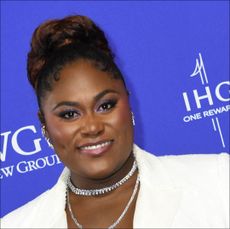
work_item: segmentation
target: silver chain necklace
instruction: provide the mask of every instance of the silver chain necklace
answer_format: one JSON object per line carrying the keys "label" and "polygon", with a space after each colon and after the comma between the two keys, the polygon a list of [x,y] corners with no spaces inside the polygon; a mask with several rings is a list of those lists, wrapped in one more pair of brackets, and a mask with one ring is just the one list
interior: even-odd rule
{"label": "silver chain necklace", "polygon": [[67,180],[67,185],[70,189],[71,191],[77,195],[88,196],[95,196],[104,194],[109,192],[117,188],[127,181],[134,173],[135,172],[137,168],[137,164],[136,160],[134,160],[133,165],[131,169],[127,175],[119,181],[116,183],[110,186],[99,189],[81,189],[74,186],[71,180],[70,175],[69,176]]}
{"label": "silver chain necklace", "polygon": [[[134,189],[132,194],[126,206],[123,211],[119,217],[113,224],[108,227],[108,229],[113,229],[118,225],[125,215],[129,208],[131,204],[135,197],[136,193],[137,193],[140,180],[139,176],[138,174],[136,181]],[[80,229],[83,229],[83,226],[79,223],[77,219],[74,215],[72,210],[69,198],[69,189],[67,186],[67,203],[70,214],[71,217],[76,226]]]}

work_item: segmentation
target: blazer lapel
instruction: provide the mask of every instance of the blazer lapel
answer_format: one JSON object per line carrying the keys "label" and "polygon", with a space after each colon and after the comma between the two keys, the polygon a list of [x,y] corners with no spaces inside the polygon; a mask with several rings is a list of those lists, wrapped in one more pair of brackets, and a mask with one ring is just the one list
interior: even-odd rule
{"label": "blazer lapel", "polygon": [[136,156],[138,164],[140,179],[140,188],[136,205],[135,213],[134,218],[134,228],[170,228],[173,222],[173,220],[179,208],[180,201],[182,196],[182,190],[175,187],[170,179],[170,177],[158,158],[145,152],[136,146],[134,148],[134,153]]}
{"label": "blazer lapel", "polygon": [[50,228],[67,228],[67,221],[65,209],[66,201],[66,184],[67,178],[69,174],[69,170],[65,167],[57,183],[54,187],[53,190],[52,195],[49,199],[53,199],[52,207],[52,211],[49,212],[50,215],[49,220],[50,218],[49,226],[50,224]]}

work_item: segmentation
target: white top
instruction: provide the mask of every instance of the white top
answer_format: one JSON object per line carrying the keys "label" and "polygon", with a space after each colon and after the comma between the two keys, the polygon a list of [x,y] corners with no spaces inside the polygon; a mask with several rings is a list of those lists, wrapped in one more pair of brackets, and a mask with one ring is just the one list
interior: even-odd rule
{"label": "white top", "polygon": [[[227,153],[215,154],[200,154],[173,156],[163,156],[157,157],[142,150],[134,144],[134,153],[136,156],[140,177],[140,188],[137,199],[133,224],[135,228],[229,228],[229,156]],[[67,222],[65,210],[65,200],[66,182],[69,170],[65,168],[55,186],[28,203],[10,213],[1,219],[1,228],[67,228]]]}

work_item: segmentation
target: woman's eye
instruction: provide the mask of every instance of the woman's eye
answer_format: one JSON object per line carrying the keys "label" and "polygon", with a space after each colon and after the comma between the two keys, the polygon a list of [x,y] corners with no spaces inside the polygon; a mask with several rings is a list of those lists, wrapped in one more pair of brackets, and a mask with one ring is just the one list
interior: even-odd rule
{"label": "woman's eye", "polygon": [[74,111],[64,111],[63,113],[62,111],[59,115],[61,118],[66,119],[73,119],[78,118],[80,114],[78,112]]}
{"label": "woman's eye", "polygon": [[99,106],[98,111],[100,112],[104,112],[108,111],[114,107],[115,107],[116,103],[116,101],[108,101],[103,103]]}

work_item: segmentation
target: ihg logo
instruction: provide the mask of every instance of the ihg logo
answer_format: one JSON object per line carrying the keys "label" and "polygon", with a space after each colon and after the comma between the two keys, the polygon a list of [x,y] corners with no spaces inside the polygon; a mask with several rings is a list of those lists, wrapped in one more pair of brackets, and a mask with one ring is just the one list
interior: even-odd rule
{"label": "ihg logo", "polygon": [[[199,89],[194,89],[189,92],[184,92],[182,93],[184,104],[185,104],[186,112],[193,112],[183,117],[183,122],[189,122],[211,117],[211,121],[213,126],[213,129],[217,134],[218,132],[223,148],[225,148],[224,136],[222,132],[221,124],[217,115],[224,112],[229,112],[230,108],[230,104],[228,103],[230,100],[230,89],[229,91],[230,82],[229,80],[220,82],[216,85],[209,86],[208,78],[205,70],[204,63],[200,52],[199,54],[199,58],[196,59],[196,64],[194,72],[190,76],[192,77],[199,76],[201,81],[202,87],[198,90]],[[200,112],[202,106],[206,105],[213,106],[215,101],[218,102],[225,103],[220,106],[215,108],[211,107],[207,110],[202,109]]]}
{"label": "ihg logo", "polygon": [[11,145],[16,153],[21,154],[19,155],[27,156],[35,154],[41,151],[41,146],[40,144],[41,138],[37,138],[33,140],[33,145],[34,145],[33,149],[27,150],[26,150],[22,148],[26,146],[21,146],[18,139],[21,134],[22,136],[24,132],[28,132],[28,131],[33,135],[37,133],[35,126],[31,125],[27,126],[23,126],[25,127],[20,128],[13,133],[11,132],[13,131],[9,131],[2,133],[1,132],[1,136],[2,144],[0,154],[0,161],[4,162],[6,159],[7,149],[9,144],[10,134],[11,136]]}
{"label": "ihg logo", "polygon": [[[202,104],[201,103],[202,101],[206,101],[209,105],[213,105],[214,104],[213,99],[214,95],[219,101],[224,102],[229,102],[230,100],[229,93],[230,95],[229,85],[230,87],[230,81],[223,81],[225,82],[220,82],[215,88],[213,91],[211,91],[209,86],[205,86],[203,90],[199,90],[199,91],[196,89],[195,88],[189,96],[187,92],[183,92],[183,97],[185,105],[187,111],[192,111],[190,99],[191,100],[192,98],[195,102],[196,106],[198,109],[202,108]],[[225,95],[228,93],[228,96]]]}
{"label": "ihg logo", "polygon": [[214,101],[213,99],[214,97],[218,100],[222,102],[229,102],[230,100],[230,91],[229,87],[230,85],[230,81],[223,81],[216,85],[215,89],[211,90],[209,85],[208,84],[208,80],[205,69],[204,63],[200,52],[199,55],[199,59],[196,59],[196,66],[194,71],[191,75],[191,77],[199,76],[202,84],[205,87],[200,90],[196,89],[194,89],[188,96],[188,92],[183,92],[183,96],[184,102],[186,109],[188,112],[192,110],[191,105],[191,100],[195,101],[196,106],[199,110],[202,106],[201,102],[204,101],[208,102],[209,106],[214,105]]}

